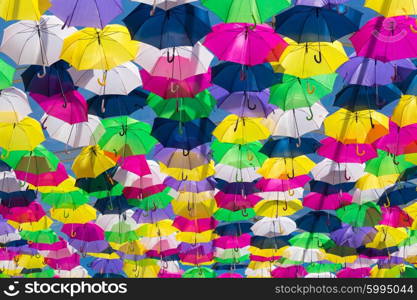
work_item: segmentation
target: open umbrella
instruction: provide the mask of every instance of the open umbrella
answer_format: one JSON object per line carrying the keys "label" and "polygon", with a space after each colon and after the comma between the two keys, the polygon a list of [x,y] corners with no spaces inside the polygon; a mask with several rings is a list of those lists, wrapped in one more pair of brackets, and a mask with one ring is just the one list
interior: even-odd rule
{"label": "open umbrella", "polygon": [[0,17],[7,21],[14,20],[40,20],[41,16],[51,5],[49,0],[31,0],[23,2],[16,0],[6,0],[0,4]]}

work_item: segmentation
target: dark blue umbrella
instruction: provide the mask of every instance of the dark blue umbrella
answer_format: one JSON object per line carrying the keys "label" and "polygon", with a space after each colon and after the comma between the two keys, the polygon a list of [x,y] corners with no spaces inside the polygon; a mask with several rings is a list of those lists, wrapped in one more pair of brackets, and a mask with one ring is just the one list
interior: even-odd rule
{"label": "dark blue umbrella", "polygon": [[378,205],[382,205],[397,206],[406,204],[413,200],[417,199],[417,185],[409,182],[398,182],[395,186],[391,187],[385,191],[383,195],[379,198]]}
{"label": "dark blue umbrella", "polygon": [[230,183],[221,179],[217,179],[217,183],[216,188],[227,194],[241,194],[248,195],[259,192],[259,190],[256,186],[256,182],[230,182]]}
{"label": "dark blue umbrella", "polygon": [[389,256],[393,253],[397,251],[398,251],[398,247],[393,247],[381,249],[372,248],[368,248],[364,246],[362,246],[356,249],[359,255],[363,255],[368,257],[371,258],[377,258],[383,256]]}
{"label": "dark blue umbrella", "polygon": [[140,4],[127,16],[123,20],[130,32],[133,39],[138,40],[144,43],[152,45],[160,49],[181,46],[193,46],[211,31],[211,25],[207,11],[189,4],[180,5],[168,10],[164,10],[159,8],[144,4]]}
{"label": "dark blue umbrella", "polygon": [[371,87],[359,85],[348,85],[341,90],[336,96],[334,104],[336,106],[345,108],[351,111],[358,111],[368,109],[372,109],[377,110],[398,99],[402,96],[400,92],[394,85],[379,86],[375,87]]}
{"label": "dark blue umbrella", "polygon": [[112,167],[114,168],[109,169],[95,178],[80,178],[76,179],[76,181],[75,186],[78,187],[88,193],[91,193],[107,191],[111,191],[113,187],[114,187],[118,184],[114,179],[113,181],[112,177],[115,173],[117,169],[117,167]]}
{"label": "dark blue umbrella", "polygon": [[398,87],[403,93],[403,94],[410,95],[417,95],[417,70],[414,70],[414,71],[410,73],[406,79],[400,82],[395,83]]}
{"label": "dark blue umbrella", "polygon": [[45,74],[43,74],[43,66],[33,65],[31,66],[21,74],[22,80],[26,91],[50,97],[51,96],[59,94],[63,94],[69,91],[76,89],[74,85],[73,81],[68,71],[69,65],[67,62],[60,60],[49,67],[45,67]]}
{"label": "dark blue umbrella", "polygon": [[290,245],[289,244],[289,240],[292,236],[286,235],[288,236],[263,237],[265,236],[255,236],[251,237],[251,241],[250,243],[251,245],[260,249],[278,249],[282,247]]}
{"label": "dark blue umbrella", "polygon": [[126,276],[120,275],[122,274],[106,273],[97,273],[91,278],[126,278]]}
{"label": "dark blue umbrella", "polygon": [[91,98],[87,101],[88,105],[88,113],[95,115],[99,117],[104,118],[126,115],[129,115],[138,110],[146,106],[146,100],[149,94],[149,92],[139,88],[134,90],[127,95],[98,95]]}
{"label": "dark blue umbrella", "polygon": [[246,233],[251,233],[251,229],[250,228],[252,227],[253,223],[247,222],[234,222],[236,223],[232,223],[220,225],[216,227],[215,232],[217,234],[221,236],[239,236]]}
{"label": "dark blue umbrella", "polygon": [[254,92],[259,92],[269,87],[282,81],[282,73],[274,73],[274,72],[270,64],[266,63],[252,66],[247,66],[231,62],[225,62],[219,64],[212,68],[212,82],[217,85],[231,92],[245,91]]}
{"label": "dark blue umbrella", "polygon": [[9,171],[11,170],[11,167],[5,162],[1,160],[0,161],[0,172]]}
{"label": "dark blue umbrella", "polygon": [[310,192],[320,193],[321,194],[326,195],[338,193],[342,191],[343,192],[347,192],[351,190],[354,186],[355,182],[340,183],[340,184],[333,185],[326,182],[320,181],[312,180],[309,182],[310,188]]}
{"label": "dark blue umbrella", "polygon": [[246,269],[248,266],[248,264],[241,263],[235,264],[229,264],[215,263],[212,268],[214,270],[232,270],[230,271],[237,270]]}
{"label": "dark blue umbrella", "polygon": [[297,139],[289,137],[285,137],[283,138],[270,138],[263,146],[259,151],[259,152],[263,153],[269,157],[280,157],[291,158],[302,155],[308,154],[315,153],[317,149],[321,144],[316,140],[312,138],[304,138]]}
{"label": "dark blue umbrella", "polygon": [[33,190],[27,190],[25,191],[17,191],[9,193],[0,192],[1,205],[8,207],[23,207],[28,206],[31,202],[35,201],[37,195],[36,194]]}
{"label": "dark blue umbrella", "polygon": [[297,5],[277,15],[275,28],[277,32],[294,40],[299,43],[310,42],[332,42],[358,30],[361,18],[363,13],[354,9],[350,8],[342,12],[336,8],[307,6],[301,5]]}
{"label": "dark blue umbrella", "polygon": [[338,229],[342,227],[341,222],[336,216],[324,211],[312,211],[301,217],[296,220],[297,226],[300,229],[310,232],[329,233]]}
{"label": "dark blue umbrella", "polygon": [[132,208],[133,206],[129,205],[127,199],[122,195],[120,196],[102,198],[97,200],[94,206],[100,213],[105,214],[121,214],[123,213],[127,210]]}
{"label": "dark blue umbrella", "polygon": [[187,150],[190,150],[200,145],[210,142],[212,138],[211,132],[215,129],[215,124],[207,118],[198,119],[183,123],[174,120],[159,118],[155,118],[152,130],[152,134],[164,147],[168,147]]}

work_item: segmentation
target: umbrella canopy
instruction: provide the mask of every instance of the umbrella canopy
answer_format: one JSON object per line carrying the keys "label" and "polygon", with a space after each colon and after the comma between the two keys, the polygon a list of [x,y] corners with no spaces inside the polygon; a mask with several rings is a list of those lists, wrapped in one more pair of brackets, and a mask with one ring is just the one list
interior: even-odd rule
{"label": "umbrella canopy", "polygon": [[44,12],[49,8],[50,8],[51,4],[48,0],[32,0],[26,1],[22,3],[16,0],[8,0],[0,3],[0,17],[7,21],[14,20],[39,20]]}

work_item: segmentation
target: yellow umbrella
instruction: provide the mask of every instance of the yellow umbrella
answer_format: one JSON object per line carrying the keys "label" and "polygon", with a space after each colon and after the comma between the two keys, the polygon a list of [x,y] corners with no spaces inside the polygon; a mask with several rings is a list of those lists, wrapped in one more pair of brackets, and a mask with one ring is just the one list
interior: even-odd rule
{"label": "yellow umbrella", "polygon": [[382,249],[396,246],[402,241],[408,237],[407,232],[405,228],[396,228],[384,225],[376,225],[375,228],[377,231],[373,241],[365,245],[366,247],[371,248]]}
{"label": "yellow umbrella", "polygon": [[287,74],[302,78],[306,78],[319,75],[335,73],[338,67],[348,60],[348,58],[342,45],[340,42],[336,41],[332,43],[326,42],[320,42],[298,43],[288,38],[285,38],[286,42],[289,44],[280,57],[279,62],[272,62],[271,64],[276,72]]}
{"label": "yellow umbrella", "polygon": [[44,216],[35,222],[30,222],[20,223],[9,220],[8,221],[9,224],[15,228],[20,230],[31,231],[33,232],[48,229],[53,224],[53,220],[51,219],[47,216]]}
{"label": "yellow umbrella", "polygon": [[202,243],[207,243],[214,239],[213,230],[209,230],[202,232],[198,233],[192,232],[178,232],[175,238],[179,241],[191,244]]}
{"label": "yellow umbrella", "polygon": [[404,127],[408,125],[415,124],[416,122],[415,113],[417,110],[417,97],[413,95],[403,95],[395,108],[391,117],[391,120],[395,123],[400,127]]}
{"label": "yellow umbrella", "polygon": [[352,255],[343,257],[341,256],[330,253],[326,253],[324,259],[325,260],[327,260],[336,264],[341,264],[352,263],[356,260],[358,256],[356,255]]}
{"label": "yellow umbrella", "polygon": [[72,165],[72,169],[78,178],[94,178],[101,174],[107,170],[115,166],[115,163],[112,159],[105,155],[103,150],[97,145],[88,146],[83,149],[75,159]]}
{"label": "yellow umbrella", "polygon": [[254,209],[257,215],[265,217],[275,218],[279,216],[286,216],[291,215],[303,208],[302,202],[297,199],[292,200],[263,200],[259,202],[255,205]]}
{"label": "yellow umbrella", "polygon": [[191,169],[169,168],[164,164],[160,162],[160,171],[178,180],[196,181],[200,181],[206,178],[215,174],[214,161],[210,161],[210,163],[196,167],[197,168]]}
{"label": "yellow umbrella", "polygon": [[388,186],[392,185],[396,183],[400,175],[401,174],[393,174],[380,176],[376,176],[370,173],[368,173],[364,175],[355,183],[355,187],[361,190],[382,189]]}
{"label": "yellow umbrella", "polygon": [[83,224],[96,219],[96,215],[97,211],[91,206],[87,204],[83,204],[75,209],[76,210],[65,208],[51,208],[50,210],[52,218],[65,224],[70,223],[78,223]]}
{"label": "yellow umbrella", "polygon": [[417,230],[417,202],[408,206],[403,209],[409,216],[413,218],[414,221],[413,222],[412,227],[411,225],[410,229],[415,230]]}
{"label": "yellow umbrella", "polygon": [[199,193],[183,192],[179,192],[178,197],[171,202],[173,208],[174,214],[182,216],[188,219],[193,219],[208,218],[212,216],[217,209],[216,201],[215,201],[211,192],[206,191]]}
{"label": "yellow umbrella", "polygon": [[400,277],[402,270],[403,272],[403,267],[400,265],[395,266],[392,268],[379,268],[377,264],[376,266],[373,267],[370,272],[370,278],[396,278]]}
{"label": "yellow umbrella", "polygon": [[364,6],[372,9],[386,17],[400,16],[405,15],[417,15],[417,0],[392,0],[388,1],[374,0],[366,0]]}
{"label": "yellow umbrella", "polygon": [[94,257],[107,259],[111,260],[112,259],[118,259],[121,257],[116,253],[115,252],[109,253],[94,253],[88,252],[87,255]]}
{"label": "yellow umbrella", "polygon": [[[78,70],[94,69],[105,70],[109,70],[128,61],[133,60],[137,55],[139,47],[139,42],[132,40],[129,31],[125,26],[119,25],[106,25],[103,29],[91,28],[85,28],[71,35],[64,40],[63,47],[61,54],[61,58],[66,61]],[[102,85],[105,85],[105,72],[103,80]]]}
{"label": "yellow umbrella", "polygon": [[157,261],[159,260],[147,258],[149,259],[145,259],[137,261],[126,260],[124,261],[123,270],[129,278],[157,278],[160,270],[160,266],[158,265]]}
{"label": "yellow umbrella", "polygon": [[0,17],[7,21],[14,20],[40,20],[41,15],[51,6],[50,0],[0,0]]}
{"label": "yellow umbrella", "polygon": [[45,140],[45,139],[40,123],[36,120],[30,117],[26,117],[17,123],[8,123],[0,122],[0,147],[1,147],[8,151],[15,151],[22,150],[31,151],[37,146]]}
{"label": "yellow umbrella", "polygon": [[173,221],[171,220],[162,220],[153,224],[147,223],[143,224],[136,229],[135,231],[139,236],[154,237],[167,236],[172,234],[178,230],[176,228],[172,226]]}
{"label": "yellow umbrella", "polygon": [[33,185],[29,184],[29,189],[36,190],[39,192],[44,193],[66,193],[81,190],[77,187],[75,185],[76,179],[71,176],[70,176],[62,182],[57,186],[43,186],[37,187]]}
{"label": "yellow umbrella", "polygon": [[251,246],[249,248],[249,251],[252,255],[266,257],[273,257],[282,256],[283,251],[287,248],[289,247],[287,246],[276,249],[261,249],[257,247]]}
{"label": "yellow umbrella", "polygon": [[352,112],[346,109],[342,108],[326,118],[324,121],[325,135],[332,137],[345,144],[370,144],[384,135],[388,134],[389,130],[389,118],[382,114],[373,110],[367,110]]}
{"label": "yellow umbrella", "polygon": [[229,115],[216,127],[212,134],[221,142],[225,143],[240,144],[245,144],[260,140],[266,139],[270,136],[270,132],[268,128],[262,123],[263,119],[262,118],[240,117],[236,115]]}
{"label": "yellow umbrella", "polygon": [[283,158],[277,157],[267,159],[262,166],[262,167],[256,171],[265,178],[271,179],[272,178],[282,178],[284,174],[284,178],[293,178],[297,176],[304,175],[310,172],[314,167],[315,163],[306,156],[302,155],[294,158]]}
{"label": "yellow umbrella", "polygon": [[114,249],[124,253],[128,255],[136,255],[140,256],[145,254],[147,250],[142,243],[138,240],[133,240],[135,241],[130,241],[122,244],[112,243],[114,242],[109,242],[110,246]]}
{"label": "yellow umbrella", "polygon": [[44,268],[46,264],[45,265],[44,257],[40,255],[34,255],[22,254],[16,257],[16,262],[18,266],[23,268],[30,269],[39,269]]}

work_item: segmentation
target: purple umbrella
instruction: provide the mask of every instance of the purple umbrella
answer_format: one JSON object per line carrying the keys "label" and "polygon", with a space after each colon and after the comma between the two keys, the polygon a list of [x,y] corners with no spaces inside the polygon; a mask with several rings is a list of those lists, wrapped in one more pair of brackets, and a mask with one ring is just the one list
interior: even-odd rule
{"label": "purple umbrella", "polygon": [[121,0],[52,0],[52,7],[48,10],[51,12],[63,21],[65,25],[63,26],[77,26],[88,27],[103,28],[113,19],[123,12]]}
{"label": "purple umbrella", "polygon": [[372,227],[353,227],[349,225],[344,224],[341,228],[331,233],[330,236],[334,241],[337,245],[342,246],[354,248],[358,248],[366,243],[370,243],[375,236],[377,231]]}
{"label": "purple umbrella", "polygon": [[179,253],[182,254],[191,254],[191,253],[195,254],[204,255],[209,254],[213,252],[214,247],[212,242],[203,243],[191,244],[182,242],[178,247]]}
{"label": "purple umbrella", "polygon": [[120,259],[114,259],[96,258],[91,264],[91,268],[97,272],[102,273],[110,273],[117,274],[121,272],[123,268],[123,261]]}
{"label": "purple umbrella", "polygon": [[405,59],[387,62],[385,63],[381,61],[370,58],[356,56],[350,58],[350,60],[343,64],[337,71],[347,84],[355,84],[367,86],[384,85],[404,80],[416,67],[410,59]]}
{"label": "purple umbrella", "polygon": [[88,242],[83,240],[73,239],[71,239],[68,241],[70,245],[82,253],[92,252],[93,253],[99,253],[109,247],[108,243],[104,240],[100,240]]}
{"label": "purple umbrella", "polygon": [[[169,164],[172,158],[172,156],[176,151],[180,151],[180,149],[174,148],[163,147],[163,145],[161,144],[157,144],[154,149],[154,158],[162,162],[166,165],[170,165]],[[210,145],[208,144],[204,144],[196,147],[190,150],[190,152],[194,152],[200,154],[201,156],[208,157],[208,155],[211,150]],[[209,163],[209,159],[207,158],[205,163]]]}
{"label": "purple umbrella", "polygon": [[387,257],[389,258],[379,259],[377,263],[377,264],[379,268],[391,268],[397,265],[403,264],[405,263],[404,258],[400,257],[392,256]]}
{"label": "purple umbrella", "polygon": [[217,86],[214,86],[209,89],[214,98],[216,98],[218,108],[222,109],[232,114],[238,115],[242,117],[259,117],[264,118],[270,114],[277,107],[268,103],[270,95],[269,90],[267,89],[260,92],[248,92],[244,91],[231,93],[221,87]]}
{"label": "purple umbrella", "polygon": [[206,178],[201,181],[179,181],[174,178],[170,177],[166,177],[163,183],[168,186],[176,190],[177,191],[185,191],[194,193],[198,193],[206,191],[213,190],[216,185],[216,180],[211,176]]}
{"label": "purple umbrella", "polygon": [[350,0],[297,0],[296,3],[296,5],[303,5],[310,6],[323,7],[327,5],[331,5],[331,4],[335,5],[344,3]]}
{"label": "purple umbrella", "polygon": [[0,216],[0,235],[3,235],[12,233],[16,232],[16,229],[14,227],[7,223],[7,220]]}
{"label": "purple umbrella", "polygon": [[132,218],[138,223],[148,223],[152,224],[165,219],[173,219],[175,216],[170,203],[168,206],[162,209],[159,209],[147,211],[139,209],[138,208],[132,216]]}

